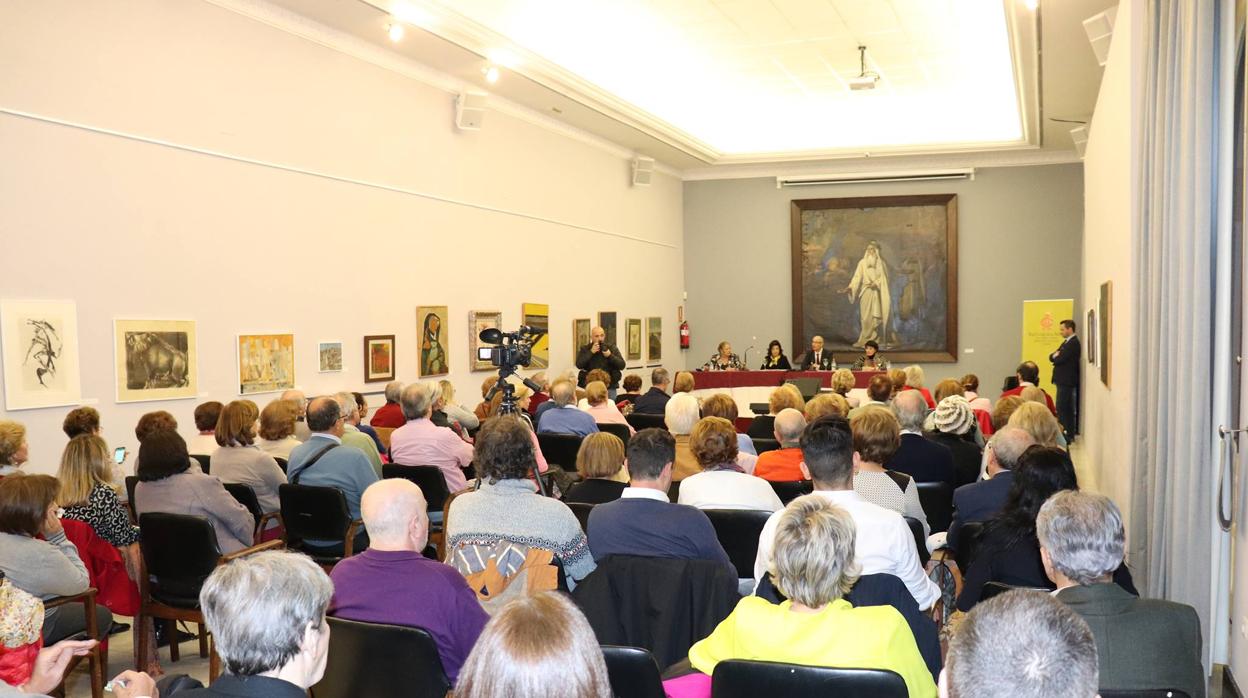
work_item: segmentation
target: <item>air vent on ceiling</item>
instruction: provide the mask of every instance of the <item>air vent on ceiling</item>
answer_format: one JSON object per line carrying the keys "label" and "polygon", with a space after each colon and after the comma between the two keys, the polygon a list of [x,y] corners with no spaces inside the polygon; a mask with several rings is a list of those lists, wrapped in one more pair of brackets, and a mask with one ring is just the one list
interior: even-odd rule
{"label": "air vent on ceiling", "polygon": [[932,180],[949,180],[974,179],[975,168],[916,171],[870,172],[782,177],[776,177],[777,188],[787,187],[866,183],[927,181]]}

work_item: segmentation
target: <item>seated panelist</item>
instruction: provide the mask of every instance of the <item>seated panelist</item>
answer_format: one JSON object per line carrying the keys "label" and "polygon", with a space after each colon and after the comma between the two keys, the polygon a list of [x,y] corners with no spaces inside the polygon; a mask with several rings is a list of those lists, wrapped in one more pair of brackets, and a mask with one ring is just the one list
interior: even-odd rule
{"label": "seated panelist", "polygon": [[832,369],[833,359],[831,352],[825,351],[823,338],[816,334],[811,341],[811,346],[810,350],[806,352],[800,366],[800,370],[805,371],[824,371]]}
{"label": "seated panelist", "polygon": [[726,341],[722,341],[718,346],[718,350],[700,369],[706,371],[744,370],[745,366],[741,360],[732,350],[731,344]]}
{"label": "seated panelist", "polygon": [[773,339],[768,346],[767,354],[764,359],[763,363],[760,367],[761,370],[793,370],[789,360],[785,355],[781,343],[777,340]]}

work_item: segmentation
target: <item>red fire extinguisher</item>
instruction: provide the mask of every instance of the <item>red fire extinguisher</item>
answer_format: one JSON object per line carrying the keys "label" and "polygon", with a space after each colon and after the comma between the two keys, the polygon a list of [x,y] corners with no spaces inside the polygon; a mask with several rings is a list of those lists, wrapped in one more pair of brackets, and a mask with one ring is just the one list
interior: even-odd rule
{"label": "red fire extinguisher", "polygon": [[683,306],[679,310],[682,321],[679,327],[680,345],[680,349],[690,349],[690,332],[689,323],[683,320]]}

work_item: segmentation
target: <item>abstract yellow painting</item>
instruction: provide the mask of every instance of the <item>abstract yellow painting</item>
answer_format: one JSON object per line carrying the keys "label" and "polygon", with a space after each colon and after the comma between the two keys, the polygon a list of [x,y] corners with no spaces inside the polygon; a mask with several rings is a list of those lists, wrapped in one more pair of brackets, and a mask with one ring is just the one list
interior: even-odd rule
{"label": "abstract yellow painting", "polygon": [[295,388],[294,341],[293,334],[267,334],[263,335],[238,335],[238,357],[239,393],[245,395],[250,394],[280,391]]}

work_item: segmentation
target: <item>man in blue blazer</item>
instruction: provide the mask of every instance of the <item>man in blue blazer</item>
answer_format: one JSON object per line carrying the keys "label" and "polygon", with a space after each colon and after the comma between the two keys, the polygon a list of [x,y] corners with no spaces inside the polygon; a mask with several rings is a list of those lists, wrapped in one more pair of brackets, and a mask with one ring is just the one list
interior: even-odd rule
{"label": "man in blue blazer", "polygon": [[899,393],[893,398],[892,408],[901,428],[900,445],[892,457],[884,464],[885,468],[910,475],[916,482],[947,482],[951,490],[957,486],[957,479],[952,452],[948,447],[930,440],[923,435],[923,427],[927,412],[927,404],[922,394],[917,390],[907,390]]}
{"label": "man in blue blazer", "polygon": [[946,542],[947,547],[956,550],[958,534],[963,524],[971,522],[983,522],[990,519],[1003,508],[1012,484],[1013,470],[1025,450],[1035,443],[1029,433],[1020,428],[1007,426],[994,434],[987,446],[987,472],[989,479],[962,486],[955,491],[953,499],[954,511]]}

